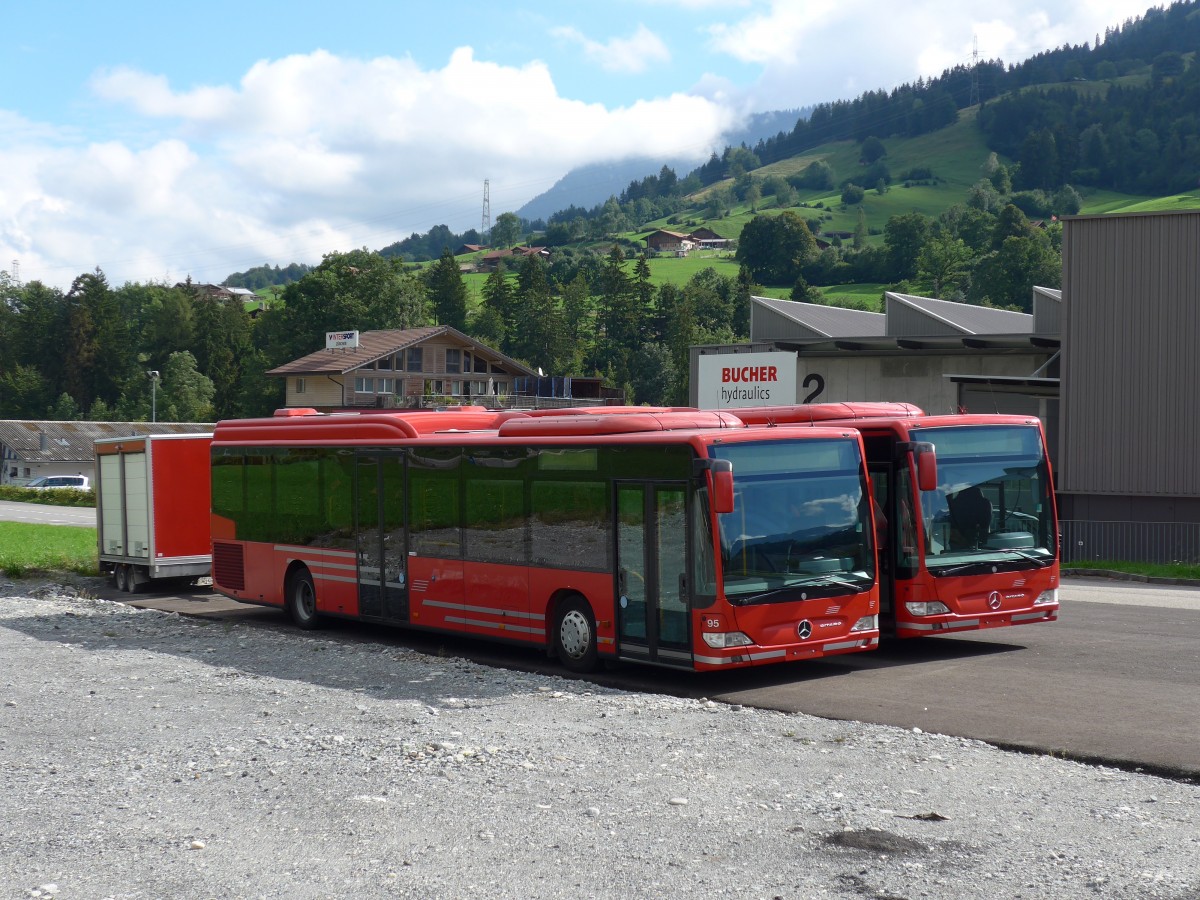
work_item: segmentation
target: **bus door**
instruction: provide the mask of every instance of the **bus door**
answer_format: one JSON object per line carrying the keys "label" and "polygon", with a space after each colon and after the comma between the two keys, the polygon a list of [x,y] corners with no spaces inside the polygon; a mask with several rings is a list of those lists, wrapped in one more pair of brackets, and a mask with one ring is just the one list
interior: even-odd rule
{"label": "bus door", "polygon": [[687,553],[686,483],[618,482],[616,486],[616,600],[618,655],[623,658],[691,668],[693,664],[690,623]]}
{"label": "bus door", "polygon": [[360,616],[393,622],[408,622],[407,549],[404,455],[402,451],[357,454],[355,504],[357,545],[357,575]]}
{"label": "bus door", "polygon": [[893,622],[893,605],[895,593],[896,555],[892,543],[896,536],[891,530],[899,523],[893,500],[893,477],[891,464],[870,463],[868,469],[873,497],[874,513],[876,520],[875,542],[877,546],[877,554],[880,591],[881,617]]}

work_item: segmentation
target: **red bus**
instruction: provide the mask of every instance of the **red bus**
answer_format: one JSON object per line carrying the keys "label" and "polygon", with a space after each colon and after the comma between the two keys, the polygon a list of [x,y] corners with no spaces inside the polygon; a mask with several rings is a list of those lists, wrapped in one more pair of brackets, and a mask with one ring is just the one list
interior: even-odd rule
{"label": "red bus", "polygon": [[860,434],[850,428],[750,428],[728,414],[692,410],[541,416],[475,410],[328,414],[283,409],[273,418],[219,422],[211,446],[213,582],[219,592],[242,601],[284,607],[302,629],[329,615],[509,641],[544,648],[571,670],[585,671],[608,659],[704,670],[801,660],[877,647],[878,597],[871,503]]}
{"label": "red bus", "polygon": [[865,404],[837,404],[734,410],[747,423],[816,423],[827,426],[837,420],[858,430],[863,436],[874,498],[887,524],[880,561],[881,632],[900,637],[918,637],[1009,625],[1055,621],[1058,615],[1059,562],[1057,521],[1051,470],[1040,420],[1030,417],[984,414],[931,416],[907,404]]}

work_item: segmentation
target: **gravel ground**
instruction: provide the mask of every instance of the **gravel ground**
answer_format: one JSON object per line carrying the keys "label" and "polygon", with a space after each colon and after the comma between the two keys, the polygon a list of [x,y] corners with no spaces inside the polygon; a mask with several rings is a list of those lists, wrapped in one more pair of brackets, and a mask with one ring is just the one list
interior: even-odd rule
{"label": "gravel ground", "polygon": [[653,898],[736,896],[750,898],[1200,898],[1200,787],[1056,759],[1006,753],[978,741],[655,695],[622,693],[571,680],[505,671],[388,646],[341,642],[298,632],[198,621],[91,598],[76,586],[0,581],[0,886],[3,897],[109,898],[192,897]]}

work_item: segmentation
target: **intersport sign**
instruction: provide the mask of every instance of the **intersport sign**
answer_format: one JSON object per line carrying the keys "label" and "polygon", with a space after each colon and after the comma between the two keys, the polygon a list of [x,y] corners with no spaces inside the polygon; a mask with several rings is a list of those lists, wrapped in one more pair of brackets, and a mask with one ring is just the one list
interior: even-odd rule
{"label": "intersport sign", "polygon": [[795,353],[786,352],[759,353],[719,354],[698,356],[698,403],[701,408],[718,409],[726,408],[792,404],[796,402],[796,383],[797,361]]}

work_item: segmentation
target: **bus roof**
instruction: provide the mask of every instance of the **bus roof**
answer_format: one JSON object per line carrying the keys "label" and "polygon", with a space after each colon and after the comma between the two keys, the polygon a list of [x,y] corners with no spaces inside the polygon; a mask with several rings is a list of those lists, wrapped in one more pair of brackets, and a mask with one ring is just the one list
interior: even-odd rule
{"label": "bus roof", "polygon": [[727,410],[748,424],[811,424],[833,420],[844,421],[868,418],[909,418],[925,416],[924,411],[912,404],[901,402],[856,402],[808,404],[777,406],[736,408]]}
{"label": "bus roof", "polygon": [[[731,413],[683,408],[628,408],[619,412],[591,415],[576,412],[560,415],[531,416],[474,408],[456,412],[375,411],[345,414],[292,413],[257,419],[219,421],[213,436],[214,446],[381,446],[415,442],[474,444],[492,441],[513,444],[559,439],[576,444],[591,438],[624,440],[641,443],[648,439],[706,443],[714,439],[755,440],[802,436],[798,428],[784,428],[792,434],[776,434],[775,427],[749,426]],[[839,437],[857,436],[850,428],[833,423],[814,434],[811,427],[803,429],[806,436]]]}

